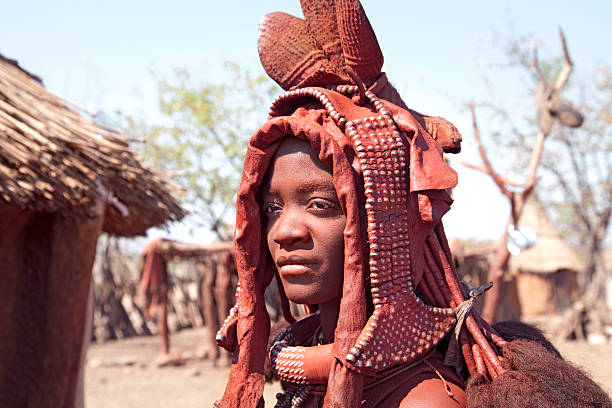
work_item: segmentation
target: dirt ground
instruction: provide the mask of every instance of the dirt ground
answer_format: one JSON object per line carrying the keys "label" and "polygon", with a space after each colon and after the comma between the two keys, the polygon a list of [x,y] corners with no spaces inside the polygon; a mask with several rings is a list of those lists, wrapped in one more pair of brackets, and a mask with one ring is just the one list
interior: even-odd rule
{"label": "dirt ground", "polygon": [[[226,364],[220,363],[216,366],[209,360],[195,358],[197,351],[202,349],[207,335],[205,329],[191,329],[172,334],[170,338],[171,355],[180,355],[186,359],[183,365],[158,367],[155,361],[158,357],[159,341],[158,336],[148,336],[132,338],[91,345],[88,352],[85,373],[85,407],[90,408],[106,408],[110,407],[133,408],[155,408],[159,407],[196,408],[212,407],[214,401],[220,398],[224,390],[229,370]],[[272,401],[266,406],[273,406],[276,393],[280,391],[279,383],[266,386],[265,401]]]}
{"label": "dirt ground", "polygon": [[[155,363],[158,350],[158,338],[154,336],[133,338],[92,345],[88,351],[85,376],[85,400],[87,408],[104,408],[111,407],[136,408],[145,407],[149,408],[166,407],[194,408],[211,407],[214,401],[220,397],[224,389],[229,369],[223,365],[215,366],[211,361],[193,358],[197,349],[201,349],[206,337],[205,329],[183,330],[171,336],[171,348],[174,354],[186,357],[184,364],[176,366],[157,367]],[[612,396],[612,343],[593,345],[584,342],[563,342],[556,344],[564,357],[587,370],[595,381],[603,385]],[[281,389],[278,383],[266,386],[264,396],[268,407],[275,405],[275,394]]]}

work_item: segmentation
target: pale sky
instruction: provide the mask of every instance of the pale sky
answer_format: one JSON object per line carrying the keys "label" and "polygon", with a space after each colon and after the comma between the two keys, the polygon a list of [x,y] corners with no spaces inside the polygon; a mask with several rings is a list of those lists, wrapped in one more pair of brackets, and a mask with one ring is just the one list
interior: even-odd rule
{"label": "pale sky", "polygon": [[[269,12],[282,11],[301,16],[298,0],[268,0],[233,2],[172,0],[126,1],[3,1],[0,54],[19,60],[24,68],[42,77],[47,88],[94,111],[99,111],[154,115],[157,99],[152,70],[162,75],[176,68],[187,68],[198,81],[218,82],[224,79],[222,64],[226,60],[236,62],[257,72],[261,71],[256,46],[259,17]],[[502,48],[506,39],[528,36],[539,43],[541,56],[561,55],[557,27],[564,28],[575,67],[574,76],[585,79],[603,65],[612,66],[612,1],[537,1],[533,0],[465,1],[434,1],[362,0],[385,56],[384,69],[409,106],[424,113],[443,116],[455,123],[463,135],[463,151],[458,158],[478,164],[470,121],[464,106],[467,101],[507,100],[525,101],[525,73],[490,67],[506,62]],[[444,220],[449,237],[492,239],[500,237],[509,208],[489,178],[463,168],[457,168],[460,177],[453,208]],[[177,226],[171,231],[181,239],[202,242],[210,238],[202,232],[190,237],[184,227]],[[487,123],[481,123],[484,139],[487,134]],[[486,86],[487,78],[493,83],[492,90]]]}

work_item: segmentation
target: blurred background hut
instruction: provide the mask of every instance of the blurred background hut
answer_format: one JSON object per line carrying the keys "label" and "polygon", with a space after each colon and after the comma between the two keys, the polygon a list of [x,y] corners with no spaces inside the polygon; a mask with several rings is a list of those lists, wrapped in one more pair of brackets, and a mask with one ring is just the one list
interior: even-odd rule
{"label": "blurred background hut", "polygon": [[523,251],[518,255],[511,257],[509,268],[516,280],[516,284],[521,316],[527,317],[561,313],[570,307],[579,297],[579,275],[583,273],[583,266],[574,250],[562,240],[543,207],[534,197],[527,202],[520,224],[521,228],[527,227],[535,231],[536,239],[534,246]]}
{"label": "blurred background hut", "polygon": [[[579,296],[579,276],[583,270],[583,266],[574,250],[562,240],[544,209],[536,198],[531,198],[527,203],[521,219],[520,228],[531,228],[535,233],[536,238],[534,247],[523,250],[519,255],[510,257],[509,271],[503,279],[504,293],[497,317],[497,321],[534,317],[551,314],[558,314],[568,309]],[[486,283],[488,269],[496,248],[496,242],[467,242],[453,241],[452,248],[458,272],[471,287],[478,287]],[[477,307],[482,307],[482,302],[478,302]]]}
{"label": "blurred background hut", "polygon": [[0,406],[79,406],[78,379],[84,354],[92,267],[99,233],[131,237],[144,234],[148,228],[181,219],[185,213],[174,196],[178,189],[164,180],[163,176],[142,165],[120,132],[95,122],[90,114],[82,108],[47,91],[40,78],[22,69],[17,62],[0,55],[0,232],[0,279],[0,328]]}
{"label": "blurred background hut", "polygon": [[[454,258],[457,271],[462,280],[473,288],[477,288],[487,283],[487,277],[490,263],[495,253],[497,246],[496,241],[463,241],[455,240],[451,242],[451,249]],[[497,315],[497,321],[510,320],[516,320],[521,318],[520,308],[514,276],[510,274],[506,274],[501,282],[504,286],[502,299]],[[482,297],[480,297],[476,303],[476,307],[480,312],[483,306]]]}
{"label": "blurred background hut", "polygon": [[[207,327],[207,338],[202,340],[200,349],[194,351],[199,357],[216,358],[220,355],[214,337],[221,324],[227,316],[229,308],[234,304],[237,279],[233,254],[233,241],[219,241],[206,245],[200,245],[161,238],[152,239],[140,252],[135,251],[135,243],[105,236],[99,243],[98,256],[94,266],[95,296],[92,340],[101,343],[112,340],[141,335],[161,335],[161,354],[168,354],[170,347],[169,334],[188,328]],[[278,321],[282,315],[277,285],[272,283],[266,290],[266,306],[272,322]],[[146,260],[152,250],[164,262],[165,270],[154,270]],[[160,293],[158,286],[166,286],[165,293]]]}
{"label": "blurred background hut", "polygon": [[[208,338],[203,338],[198,349],[193,351],[200,357],[218,358],[220,353],[213,338],[234,302],[237,279],[233,255],[233,243],[218,241],[205,246],[162,238],[151,239],[140,252],[135,250],[135,242],[119,240],[111,237],[101,240],[98,257],[94,266],[95,288],[95,297],[93,327],[91,332],[93,340],[101,343],[106,341],[141,335],[160,335],[160,355],[170,355],[170,334],[189,328],[207,327]],[[159,362],[166,361],[166,357],[160,356]]]}

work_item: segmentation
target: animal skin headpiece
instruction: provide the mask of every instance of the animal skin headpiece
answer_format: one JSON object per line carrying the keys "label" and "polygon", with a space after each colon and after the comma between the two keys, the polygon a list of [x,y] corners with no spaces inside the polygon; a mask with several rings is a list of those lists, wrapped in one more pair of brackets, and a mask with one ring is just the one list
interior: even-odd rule
{"label": "animal skin headpiece", "polygon": [[[283,137],[292,136],[308,141],[323,162],[331,166],[334,186],[347,222],[344,233],[344,279],[339,318],[333,344],[303,347],[304,336],[311,335],[318,324],[316,313],[293,324],[276,338],[270,356],[274,371],[294,392],[277,406],[297,406],[312,387],[325,389],[325,406],[360,407],[362,386],[425,356],[456,327],[446,360],[460,368],[465,362],[470,372],[493,377],[504,371],[489,343],[504,343],[470,307],[474,298],[459,284],[441,222],[442,215],[450,208],[451,200],[447,190],[457,185],[457,175],[443,160],[442,151],[459,152],[461,139],[455,127],[444,119],[422,115],[408,109],[381,71],[383,59],[376,38],[358,0],[301,1],[305,20],[279,12],[264,17],[260,26],[259,53],[266,72],[288,92],[277,98],[270,109],[270,119],[254,134],[248,145],[237,203],[235,250],[240,285],[237,302],[218,335],[218,343],[234,353],[234,360],[221,407],[257,407],[263,391],[264,377],[263,371],[270,325],[264,302],[264,290],[277,272],[268,252],[257,195],[265,174]],[[294,322],[281,286],[284,318]],[[374,310],[368,314],[368,297]]]}

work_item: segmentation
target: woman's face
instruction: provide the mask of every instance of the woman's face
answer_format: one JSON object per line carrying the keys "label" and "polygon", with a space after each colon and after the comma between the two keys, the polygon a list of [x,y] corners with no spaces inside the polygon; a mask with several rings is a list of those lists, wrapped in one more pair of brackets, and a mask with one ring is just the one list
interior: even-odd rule
{"label": "woman's face", "polygon": [[321,162],[308,142],[292,137],[288,137],[281,143],[266,174],[262,188],[262,212],[266,220],[266,234],[269,251],[278,271],[285,291],[289,299],[299,304],[322,304],[338,300],[342,293],[344,256],[343,252],[344,242],[343,233],[346,220],[338,201],[330,168]]}

